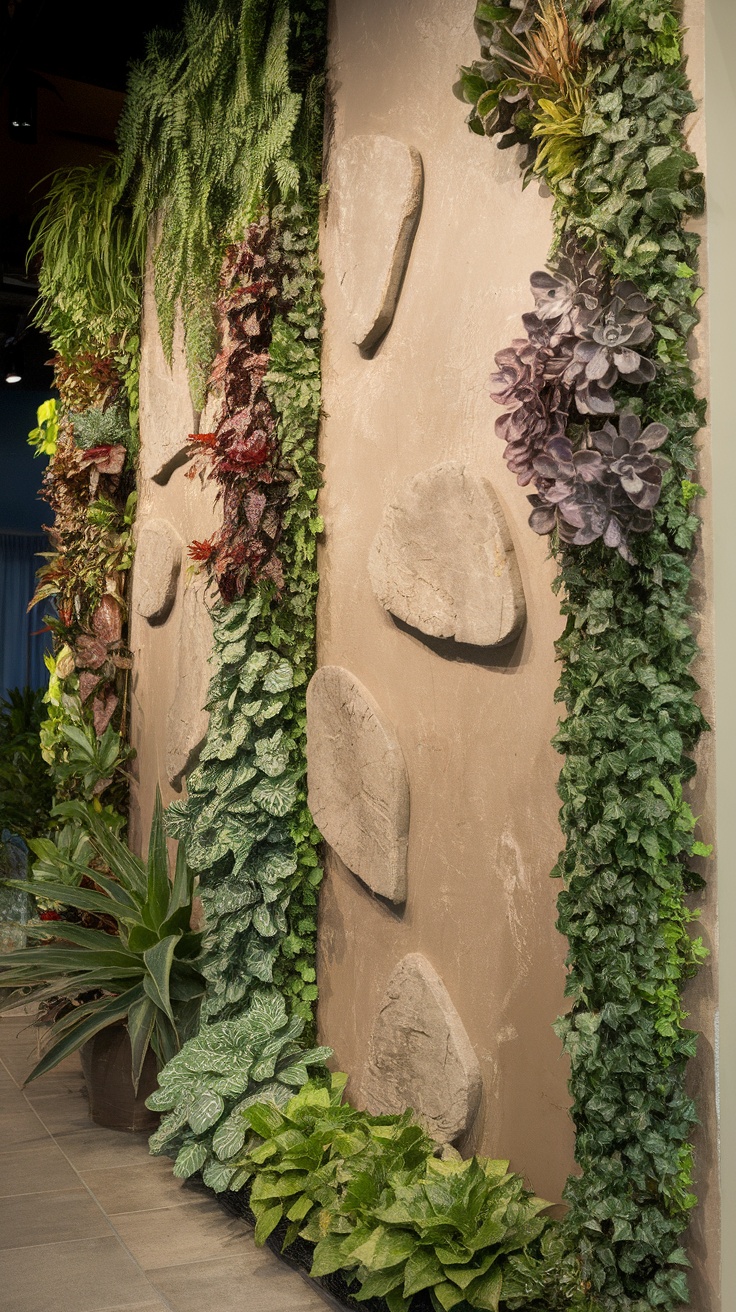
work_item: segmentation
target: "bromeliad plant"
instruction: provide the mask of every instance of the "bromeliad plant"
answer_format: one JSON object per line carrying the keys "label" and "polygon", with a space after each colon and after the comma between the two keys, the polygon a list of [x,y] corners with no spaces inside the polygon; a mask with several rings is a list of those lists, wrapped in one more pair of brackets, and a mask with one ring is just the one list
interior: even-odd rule
{"label": "bromeliad plant", "polygon": [[76,849],[66,858],[60,850],[55,859],[68,870],[69,881],[33,883],[8,881],[9,885],[102,917],[117,931],[116,935],[64,921],[61,940],[48,942],[49,923],[29,924],[26,931],[39,945],[0,957],[0,987],[3,991],[1,1009],[63,997],[70,1006],[50,1030],[46,1052],[30,1074],[27,1083],[51,1069],[102,1029],[125,1020],[131,1040],[133,1085],[137,1088],[149,1044],[162,1065],[171,1060],[197,1028],[205,980],[200,972],[201,935],[190,930],[194,877],[187,864],[183,845],[179,848],[173,882],[170,878],[163,808],[157,795],[146,863],[133,855],[105,821],[86,808],[80,818],[88,829],[90,848],[107,873],[79,861]]}

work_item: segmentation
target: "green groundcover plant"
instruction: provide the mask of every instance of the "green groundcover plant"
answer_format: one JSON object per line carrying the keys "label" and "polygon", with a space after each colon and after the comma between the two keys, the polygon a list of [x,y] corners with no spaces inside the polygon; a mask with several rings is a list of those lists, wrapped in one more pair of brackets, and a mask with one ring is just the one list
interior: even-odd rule
{"label": "green groundcover plant", "polygon": [[508,1162],[477,1157],[464,1162],[454,1149],[440,1149],[408,1112],[400,1116],[372,1116],[343,1102],[345,1075],[333,1075],[329,1081],[312,1081],[283,1106],[253,1099],[230,1116],[239,1128],[216,1134],[213,1146],[223,1165],[215,1187],[237,1189],[250,1182],[249,1205],[256,1218],[255,1242],[263,1244],[279,1224],[287,1223],[282,1243],[285,1250],[299,1238],[313,1248],[311,1274],[322,1277],[338,1270],[346,1274],[356,1300],[384,1299],[391,1312],[408,1312],[416,1295],[429,1296],[434,1312],[447,1312],[456,1306],[490,1309],[552,1307],[560,1284],[558,1227],[540,1215],[549,1204],[527,1192],[520,1177],[508,1172]]}
{"label": "green groundcover plant", "polygon": [[[146,863],[133,855],[106,822],[87,810],[82,817],[93,853],[110,873],[77,862],[74,850],[64,863],[79,883],[43,881],[40,896],[102,917],[116,928],[117,934],[65,922],[59,928],[60,940],[48,941],[49,923],[27,924],[26,931],[37,945],[0,956],[1,1009],[62,996],[70,1004],[49,1032],[46,1052],[28,1077],[28,1082],[47,1072],[103,1028],[124,1019],[131,1039],[133,1084],[137,1088],[149,1044],[162,1064],[170,1060],[196,1030],[205,981],[198,968],[202,936],[190,930],[194,879],[181,844],[171,881],[162,804],[157,794]],[[9,886],[29,891],[26,881],[8,881]]]}

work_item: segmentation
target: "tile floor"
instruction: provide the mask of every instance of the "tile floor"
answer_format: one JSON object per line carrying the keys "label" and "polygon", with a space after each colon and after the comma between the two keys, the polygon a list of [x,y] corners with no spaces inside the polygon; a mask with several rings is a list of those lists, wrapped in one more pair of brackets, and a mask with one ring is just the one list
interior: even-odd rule
{"label": "tile floor", "polygon": [[101,1129],[90,1121],[78,1059],[71,1058],[23,1091],[21,1082],[36,1060],[37,1034],[26,1017],[0,1018],[0,1312],[222,1312],[325,1312],[326,1304],[315,1290],[267,1250],[256,1249],[249,1226],[227,1216],[207,1194],[172,1177],[170,1160],[149,1157],[145,1136]]}

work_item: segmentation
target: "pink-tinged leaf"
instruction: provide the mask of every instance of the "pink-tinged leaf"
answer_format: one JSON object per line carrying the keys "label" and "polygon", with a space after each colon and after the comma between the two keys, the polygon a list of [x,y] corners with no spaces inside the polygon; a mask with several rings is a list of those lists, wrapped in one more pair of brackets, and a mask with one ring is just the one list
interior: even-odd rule
{"label": "pink-tinged leaf", "polygon": [[94,614],[92,621],[92,626],[97,637],[108,645],[120,641],[122,631],[122,615],[119,603],[109,594],[104,594]]}
{"label": "pink-tinged leaf", "polygon": [[89,635],[81,635],[75,645],[75,658],[77,667],[84,667],[94,670],[99,668],[107,658],[107,644],[96,637]]}
{"label": "pink-tinged leaf", "polygon": [[101,681],[101,676],[95,674],[88,670],[84,670],[80,675],[79,684],[80,699],[84,703],[99,685]]}
{"label": "pink-tinged leaf", "polygon": [[100,738],[108,726],[118,704],[118,696],[111,690],[106,693],[96,696],[93,703],[93,721],[96,734]]}
{"label": "pink-tinged leaf", "polygon": [[121,445],[102,445],[91,448],[82,454],[82,465],[94,465],[99,473],[117,475],[121,473],[124,465],[126,453],[125,448]]}

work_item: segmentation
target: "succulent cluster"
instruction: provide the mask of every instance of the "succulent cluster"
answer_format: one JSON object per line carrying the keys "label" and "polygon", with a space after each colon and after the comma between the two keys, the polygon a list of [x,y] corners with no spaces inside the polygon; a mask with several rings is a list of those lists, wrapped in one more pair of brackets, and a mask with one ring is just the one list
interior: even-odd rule
{"label": "succulent cluster", "polygon": [[[619,416],[618,430],[612,421],[618,411],[613,389],[620,383],[636,386],[652,382],[657,371],[654,362],[640,352],[654,334],[648,315],[650,305],[631,281],[619,281],[609,288],[597,259],[569,239],[552,269],[533,273],[530,281],[536,309],[522,316],[526,335],[495,355],[497,370],[491,377],[491,397],[510,409],[496,420],[496,433],[505,443],[504,459],[522,487],[534,483],[530,527],[542,535],[556,528],[563,543],[582,545],[599,538],[630,562],[629,534],[649,531],[668,462],[654,453],[669,433],[664,424],[649,425],[643,432],[636,416],[625,409]],[[588,431],[594,417],[607,418],[600,432]],[[578,434],[574,449],[570,433]]]}

